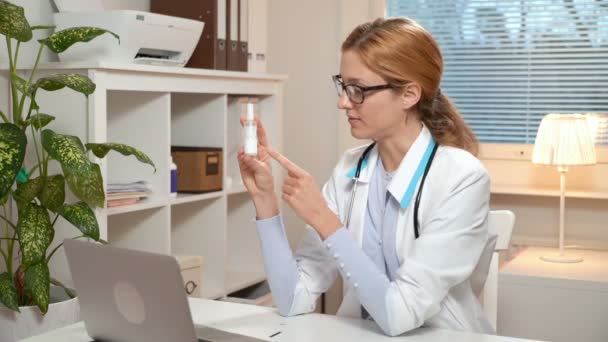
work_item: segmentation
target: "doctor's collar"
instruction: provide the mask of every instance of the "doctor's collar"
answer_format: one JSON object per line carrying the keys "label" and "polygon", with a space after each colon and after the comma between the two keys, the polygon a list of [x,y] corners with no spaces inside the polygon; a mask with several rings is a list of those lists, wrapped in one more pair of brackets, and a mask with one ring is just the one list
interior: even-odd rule
{"label": "doctor's collar", "polygon": [[[426,168],[434,148],[437,144],[427,127],[423,126],[423,130],[412,146],[413,147],[404,158],[404,162],[406,158],[410,160],[408,168],[399,167],[387,189],[395,199],[399,201],[401,208],[407,208],[412,200],[414,194],[418,184]],[[375,161],[379,154],[372,149],[365,157],[361,164],[361,171],[367,172],[361,172],[359,181],[368,182],[374,167],[372,166],[372,171],[367,170],[369,165]],[[357,171],[357,165],[355,165],[344,175],[349,178],[354,179]]]}

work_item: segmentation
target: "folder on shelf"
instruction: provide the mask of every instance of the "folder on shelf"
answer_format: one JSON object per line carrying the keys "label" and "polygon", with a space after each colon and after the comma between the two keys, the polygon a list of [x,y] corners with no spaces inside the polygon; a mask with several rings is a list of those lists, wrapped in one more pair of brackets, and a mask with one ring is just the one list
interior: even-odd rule
{"label": "folder on shelf", "polygon": [[248,0],[248,19],[247,23],[248,27],[248,71],[256,73],[266,73],[266,56],[267,22],[267,9],[268,5],[267,0]]}
{"label": "folder on shelf", "polygon": [[227,18],[227,0],[201,0],[197,1],[183,0],[151,0],[151,11],[157,13],[203,21],[205,23],[202,35],[186,67],[212,69],[225,70],[227,59],[227,26],[226,22]]}
{"label": "folder on shelf", "polygon": [[226,0],[228,5],[227,6],[227,38],[228,42],[226,70],[239,71],[239,58],[240,52],[238,35],[239,37],[239,0]]}
{"label": "folder on shelf", "polygon": [[249,9],[248,11],[249,0],[239,0],[239,20],[238,24],[239,28],[239,43],[240,47],[239,52],[239,71],[248,71],[248,21]]}

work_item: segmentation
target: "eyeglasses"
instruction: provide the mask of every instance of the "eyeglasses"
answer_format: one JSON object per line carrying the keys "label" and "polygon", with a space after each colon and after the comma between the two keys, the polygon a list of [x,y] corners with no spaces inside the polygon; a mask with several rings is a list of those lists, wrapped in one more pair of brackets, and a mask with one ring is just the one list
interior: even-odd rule
{"label": "eyeglasses", "polygon": [[349,100],[353,103],[358,104],[362,104],[365,99],[365,93],[377,90],[390,89],[395,87],[389,84],[379,85],[374,86],[364,87],[358,85],[350,84],[345,84],[340,74],[332,76],[332,77],[338,96],[341,97],[345,91]]}

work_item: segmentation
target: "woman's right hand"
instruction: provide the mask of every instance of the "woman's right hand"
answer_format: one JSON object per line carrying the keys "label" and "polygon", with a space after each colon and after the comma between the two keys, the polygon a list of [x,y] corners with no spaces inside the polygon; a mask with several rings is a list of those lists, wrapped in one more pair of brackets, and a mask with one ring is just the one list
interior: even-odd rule
{"label": "woman's right hand", "polygon": [[[239,151],[238,158],[240,172],[243,182],[254,202],[256,209],[256,214],[258,219],[263,219],[272,217],[278,215],[278,202],[275,194],[274,185],[274,180],[270,163],[271,157],[268,152],[268,142],[265,130],[257,115],[255,119],[257,126],[258,148],[258,152],[257,156],[250,156],[245,154],[242,146]],[[241,125],[245,123],[245,117],[240,117]]]}

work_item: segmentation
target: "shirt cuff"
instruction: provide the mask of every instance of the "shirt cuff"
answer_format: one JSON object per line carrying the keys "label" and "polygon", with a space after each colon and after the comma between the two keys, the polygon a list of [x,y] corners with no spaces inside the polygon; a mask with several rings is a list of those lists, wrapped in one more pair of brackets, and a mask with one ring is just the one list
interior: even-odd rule
{"label": "shirt cuff", "polygon": [[277,215],[270,218],[258,220],[256,220],[256,226],[258,234],[260,240],[264,242],[268,241],[277,242],[277,239],[283,239],[287,240],[286,234],[285,234],[283,221],[281,215]]}

